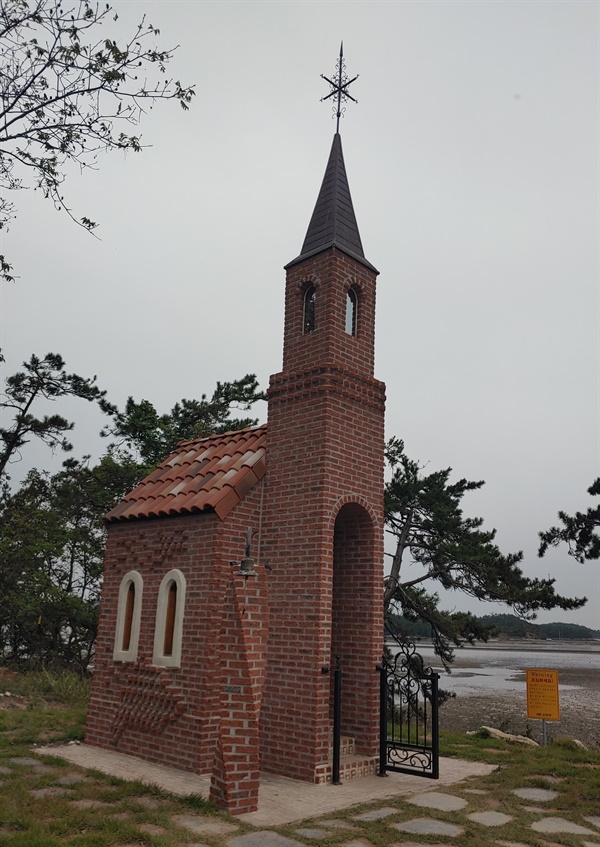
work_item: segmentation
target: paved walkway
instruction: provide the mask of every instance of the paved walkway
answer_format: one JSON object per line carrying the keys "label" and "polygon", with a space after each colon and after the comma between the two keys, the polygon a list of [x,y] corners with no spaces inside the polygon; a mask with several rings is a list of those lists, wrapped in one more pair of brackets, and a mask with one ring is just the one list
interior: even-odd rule
{"label": "paved walkway", "polygon": [[[359,804],[422,792],[425,786],[431,791],[460,782],[471,777],[484,776],[494,771],[497,766],[464,760],[440,758],[440,779],[435,781],[392,772],[384,778],[372,776],[346,782],[339,786],[311,784],[268,774],[261,774],[258,811],[238,816],[241,821],[257,826],[281,826],[289,823],[336,812]],[[211,777],[207,775],[198,776],[169,767],[153,764],[134,757],[84,744],[36,748],[36,753],[60,757],[80,767],[92,769],[126,780],[137,780],[145,784],[155,785],[176,795],[198,794],[208,798]]]}

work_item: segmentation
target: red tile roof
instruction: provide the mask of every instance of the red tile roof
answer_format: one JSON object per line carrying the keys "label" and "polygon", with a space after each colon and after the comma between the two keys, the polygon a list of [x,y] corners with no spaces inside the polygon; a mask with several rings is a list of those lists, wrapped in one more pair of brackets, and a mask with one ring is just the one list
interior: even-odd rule
{"label": "red tile roof", "polygon": [[164,461],[114,508],[105,517],[110,522],[213,511],[223,520],[248,491],[263,477],[266,469],[266,425],[179,443],[175,452]]}

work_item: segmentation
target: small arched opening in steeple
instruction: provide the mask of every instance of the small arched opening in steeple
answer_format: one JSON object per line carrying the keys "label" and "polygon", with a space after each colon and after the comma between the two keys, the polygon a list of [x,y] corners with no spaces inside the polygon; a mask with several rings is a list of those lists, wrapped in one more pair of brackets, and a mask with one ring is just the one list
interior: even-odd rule
{"label": "small arched opening in steeple", "polygon": [[311,334],[315,329],[315,317],[316,295],[316,289],[312,283],[308,283],[305,289],[303,297],[303,334]]}
{"label": "small arched opening in steeple", "polygon": [[347,291],[346,298],[345,331],[348,335],[357,336],[358,307],[358,300],[359,300],[357,288],[352,285]]}

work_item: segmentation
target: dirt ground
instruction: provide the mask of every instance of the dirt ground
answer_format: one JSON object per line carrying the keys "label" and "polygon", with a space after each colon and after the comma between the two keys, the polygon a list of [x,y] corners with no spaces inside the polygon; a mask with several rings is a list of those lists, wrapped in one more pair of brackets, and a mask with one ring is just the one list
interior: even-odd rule
{"label": "dirt ground", "polygon": [[[461,694],[443,704],[440,710],[440,728],[459,732],[479,729],[483,724],[516,734],[528,735],[540,743],[542,736],[542,721],[528,719],[525,692],[490,691],[482,694],[471,695]],[[586,670],[580,669],[569,670],[562,668],[560,672],[560,685],[580,686],[575,690],[560,690],[560,721],[546,723],[548,739],[568,736],[579,740],[591,749],[600,749],[600,674],[597,669]]]}

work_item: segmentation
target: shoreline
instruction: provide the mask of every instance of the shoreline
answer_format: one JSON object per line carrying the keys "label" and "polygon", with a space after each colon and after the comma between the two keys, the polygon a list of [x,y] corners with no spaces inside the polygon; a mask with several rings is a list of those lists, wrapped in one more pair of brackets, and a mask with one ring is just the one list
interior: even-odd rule
{"label": "shoreline", "polygon": [[[552,667],[558,670],[559,682],[560,720],[546,722],[548,740],[568,737],[581,741],[588,749],[600,750],[600,641],[561,640],[499,639],[482,644],[468,645],[455,651],[451,674],[441,672],[439,684],[442,690],[456,690],[456,697],[448,699],[440,708],[440,729],[461,733],[478,730],[481,726],[490,726],[512,734],[529,736],[539,743],[542,739],[542,720],[527,718],[525,670],[534,663],[538,667]],[[426,665],[441,671],[439,659],[433,652],[431,641],[423,639],[414,643],[417,653],[421,652]],[[393,653],[395,644],[386,643]]]}
{"label": "shoreline", "polygon": [[[542,739],[542,721],[528,718],[523,696],[505,692],[459,696],[444,703],[440,708],[440,729],[460,733],[477,730],[482,726],[489,726],[513,734],[530,736],[540,744]],[[547,721],[547,733],[549,741],[564,737],[573,738],[583,743],[588,749],[600,750],[600,714],[598,710],[596,697],[587,692],[585,697],[575,701],[569,696],[580,692],[569,692],[561,695],[560,721]]]}
{"label": "shoreline", "polygon": [[[540,744],[542,737],[542,721],[527,718],[526,693],[523,687],[518,690],[494,689],[481,689],[459,692],[456,697],[448,700],[440,708],[440,728],[460,733],[479,729],[482,725],[494,727],[513,734],[529,735]],[[600,674],[596,668],[560,668],[559,677],[560,721],[547,721],[547,734],[549,740],[565,737],[577,739],[590,749],[600,749]],[[463,676],[476,676],[468,673],[469,663],[456,662],[454,666]],[[524,683],[525,671],[514,670],[515,682]],[[443,677],[440,681],[440,688],[444,688]]]}
{"label": "shoreline", "polygon": [[[477,653],[489,651],[524,652],[540,653],[547,652],[576,653],[600,653],[600,639],[559,639],[553,640],[547,639],[543,640],[529,639],[491,639],[487,642],[478,642],[472,645],[467,644],[455,649],[455,665],[461,655],[465,655],[471,652]],[[430,639],[421,639],[414,642],[417,652],[422,648],[433,650],[433,645]],[[385,645],[393,651],[398,646],[393,639],[386,639]]]}

